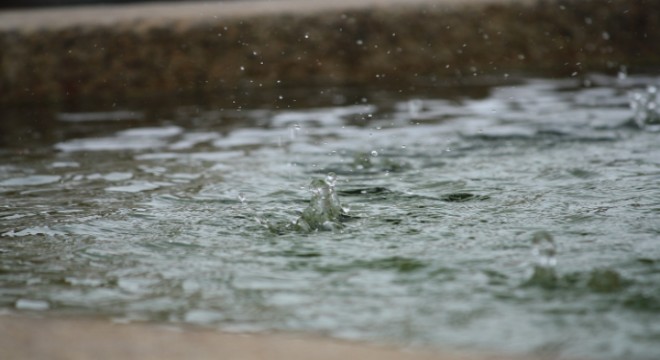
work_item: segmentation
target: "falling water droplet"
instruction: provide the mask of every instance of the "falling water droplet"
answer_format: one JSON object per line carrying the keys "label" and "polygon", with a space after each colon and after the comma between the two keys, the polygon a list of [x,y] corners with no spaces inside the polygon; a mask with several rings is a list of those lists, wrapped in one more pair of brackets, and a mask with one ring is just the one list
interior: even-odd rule
{"label": "falling water droplet", "polygon": [[378,156],[378,152],[375,150],[374,150],[370,152],[371,156],[376,157]]}

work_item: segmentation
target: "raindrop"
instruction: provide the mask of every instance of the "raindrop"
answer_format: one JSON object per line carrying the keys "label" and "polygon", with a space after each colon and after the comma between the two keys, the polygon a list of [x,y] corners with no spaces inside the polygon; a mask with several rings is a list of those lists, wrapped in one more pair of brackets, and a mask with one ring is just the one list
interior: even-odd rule
{"label": "raindrop", "polygon": [[370,152],[371,156],[376,157],[378,156],[378,152],[375,150],[374,150]]}

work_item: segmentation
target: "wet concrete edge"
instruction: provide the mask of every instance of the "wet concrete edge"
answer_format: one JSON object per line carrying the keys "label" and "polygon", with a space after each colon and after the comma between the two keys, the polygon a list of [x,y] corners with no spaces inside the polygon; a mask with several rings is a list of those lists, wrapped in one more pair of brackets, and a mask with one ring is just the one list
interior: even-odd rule
{"label": "wet concrete edge", "polygon": [[361,85],[391,87],[449,81],[458,82],[490,77],[501,78],[511,74],[529,74],[551,76],[580,76],[589,72],[616,72],[622,67],[634,72],[655,71],[660,67],[660,2],[649,0],[541,0],[533,1],[477,0],[462,2],[447,0],[405,2],[390,0],[381,5],[377,0],[360,6],[306,7],[301,11],[279,7],[257,11],[219,11],[222,16],[183,16],[194,12],[195,3],[177,19],[176,8],[156,11],[130,16],[116,15],[94,24],[94,15],[103,19],[103,12],[81,12],[80,18],[49,26],[46,19],[38,27],[25,20],[23,26],[0,26],[0,92],[4,103],[68,102],[86,99],[122,99],[173,93],[198,94],[233,92],[245,89],[312,86],[320,87]]}
{"label": "wet concrete edge", "polygon": [[88,318],[67,319],[55,317],[43,318],[33,314],[0,314],[0,358],[5,359],[63,360],[86,359],[160,359],[240,359],[249,360],[266,359],[271,360],[288,359],[323,360],[339,359],[386,360],[524,360],[541,359],[537,357],[529,357],[504,355],[431,351],[420,349],[399,349],[395,347],[326,339],[308,335],[276,334],[243,334],[222,332],[192,327],[176,327],[165,324],[117,324],[102,319]]}

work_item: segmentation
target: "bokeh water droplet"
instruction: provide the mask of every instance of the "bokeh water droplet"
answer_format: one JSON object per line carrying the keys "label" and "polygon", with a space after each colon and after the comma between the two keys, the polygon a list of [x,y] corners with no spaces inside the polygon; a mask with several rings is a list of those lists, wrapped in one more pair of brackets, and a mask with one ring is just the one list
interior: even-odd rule
{"label": "bokeh water droplet", "polygon": [[370,154],[371,154],[372,157],[377,157],[379,155],[377,151],[376,150],[372,150]]}

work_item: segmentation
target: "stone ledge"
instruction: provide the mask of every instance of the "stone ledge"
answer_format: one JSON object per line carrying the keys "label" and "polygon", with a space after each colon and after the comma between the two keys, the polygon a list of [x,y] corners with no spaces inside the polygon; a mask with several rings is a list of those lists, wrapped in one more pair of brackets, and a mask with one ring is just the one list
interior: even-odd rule
{"label": "stone ledge", "polygon": [[483,77],[502,77],[512,73],[558,76],[574,76],[593,71],[616,72],[622,65],[634,71],[656,71],[660,65],[660,2],[652,0],[544,0],[434,0],[336,0],[325,2],[284,0],[221,3],[199,2],[72,8],[68,9],[8,11],[0,14],[0,91],[3,103],[68,102],[89,99],[119,99],[177,93],[198,94],[229,92],[250,88],[357,86],[400,86],[414,84],[430,84],[448,79],[459,81]]}
{"label": "stone ledge", "polygon": [[33,318],[25,316],[0,315],[0,359],[46,359],[50,360],[101,359],[145,360],[194,359],[292,360],[324,360],[347,359],[376,360],[520,360],[532,358],[517,356],[464,354],[444,352],[404,351],[389,347],[368,345],[351,342],[322,339],[317,337],[269,334],[233,334],[195,328],[178,328],[155,325],[137,324],[113,324],[107,321],[88,319]]}

